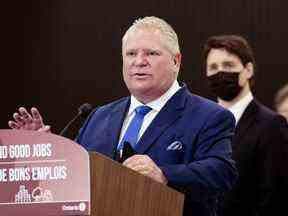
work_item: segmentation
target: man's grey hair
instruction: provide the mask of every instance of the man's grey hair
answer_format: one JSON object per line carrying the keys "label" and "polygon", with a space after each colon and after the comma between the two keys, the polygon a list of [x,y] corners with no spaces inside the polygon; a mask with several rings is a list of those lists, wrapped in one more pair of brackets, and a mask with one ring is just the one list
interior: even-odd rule
{"label": "man's grey hair", "polygon": [[133,33],[140,29],[144,29],[159,30],[162,36],[162,41],[164,45],[172,55],[176,55],[176,54],[180,53],[180,51],[177,34],[174,30],[167,22],[162,19],[158,18],[159,17],[149,16],[151,17],[146,17],[135,20],[134,22],[129,28],[124,35],[122,39],[122,47],[127,41],[129,36]]}

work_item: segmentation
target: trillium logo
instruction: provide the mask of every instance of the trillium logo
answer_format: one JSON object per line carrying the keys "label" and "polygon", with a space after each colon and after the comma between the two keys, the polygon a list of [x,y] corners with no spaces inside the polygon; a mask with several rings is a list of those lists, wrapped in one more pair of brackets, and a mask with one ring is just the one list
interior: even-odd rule
{"label": "trillium logo", "polygon": [[86,210],[86,204],[82,202],[82,203],[79,204],[79,210],[83,212],[84,211]]}

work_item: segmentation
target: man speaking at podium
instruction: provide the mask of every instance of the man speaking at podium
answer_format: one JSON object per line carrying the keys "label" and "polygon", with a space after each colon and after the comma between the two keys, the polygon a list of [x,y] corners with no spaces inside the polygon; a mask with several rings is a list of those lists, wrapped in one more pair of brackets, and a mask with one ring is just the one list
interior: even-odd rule
{"label": "man speaking at podium", "polygon": [[[228,111],[215,103],[190,93],[185,84],[178,83],[177,78],[180,67],[181,57],[177,36],[172,27],[163,20],[156,17],[147,17],[135,21],[122,38],[123,76],[126,85],[132,95],[118,100],[94,110],[87,119],[75,140],[89,151],[96,151],[114,159],[123,157],[123,150],[126,145],[130,145],[136,153],[124,161],[124,165],[161,183],[166,184],[185,194],[185,200],[184,215],[207,216],[216,215],[215,210],[218,196],[230,189],[235,181],[237,175],[231,155],[231,139],[235,124],[233,115]],[[14,120],[8,123],[11,128],[20,129],[28,129],[49,131],[49,126],[45,125],[39,113],[36,108],[32,108],[30,115],[23,106],[18,112],[14,114]]]}

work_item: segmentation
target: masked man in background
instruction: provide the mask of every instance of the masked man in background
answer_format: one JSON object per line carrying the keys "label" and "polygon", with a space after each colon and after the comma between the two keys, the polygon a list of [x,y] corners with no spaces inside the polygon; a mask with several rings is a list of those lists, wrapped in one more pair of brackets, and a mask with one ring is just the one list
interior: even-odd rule
{"label": "masked man in background", "polygon": [[219,216],[252,216],[275,215],[284,207],[280,191],[284,191],[285,180],[284,176],[287,175],[287,162],[285,165],[285,157],[287,146],[287,137],[285,137],[288,133],[287,124],[284,118],[266,107],[257,101],[250,90],[254,83],[255,65],[255,61],[252,50],[248,43],[243,37],[234,35],[222,35],[210,37],[204,45],[203,56],[203,62],[210,90],[217,98],[218,103],[232,112],[236,120],[236,129],[235,134],[232,140],[232,146],[233,158],[236,162],[239,174],[239,178],[233,189],[226,195],[219,205]]}

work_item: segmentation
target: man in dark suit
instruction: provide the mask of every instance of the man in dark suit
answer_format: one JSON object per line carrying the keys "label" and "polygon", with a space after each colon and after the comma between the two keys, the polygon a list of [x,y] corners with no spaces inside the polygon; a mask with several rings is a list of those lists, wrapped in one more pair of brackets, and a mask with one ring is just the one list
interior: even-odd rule
{"label": "man in dark suit", "polygon": [[232,142],[233,158],[236,162],[239,174],[239,178],[233,189],[226,195],[221,203],[219,211],[219,215],[223,216],[234,215],[249,216],[276,215],[283,207],[281,193],[284,189],[285,181],[285,173],[282,173],[285,157],[285,148],[287,148],[287,126],[285,119],[263,105],[256,100],[251,91],[254,80],[255,66],[255,62],[252,50],[248,43],[243,37],[234,35],[211,36],[204,45],[203,60],[210,89],[217,97],[218,103],[232,112],[236,120],[236,128],[235,135]]}
{"label": "man in dark suit", "polygon": [[[93,111],[80,131],[76,141],[90,151],[97,151],[111,158],[123,157],[123,147],[129,142],[132,146],[136,154],[125,160],[122,164],[161,183],[166,184],[186,194],[184,215],[213,216],[216,210],[217,197],[231,188],[237,176],[233,161],[231,157],[231,140],[234,128],[234,117],[230,112],[213,102],[190,93],[185,85],[177,83],[177,78],[180,67],[181,57],[177,36],[172,27],[163,20],[155,17],[146,17],[136,21],[127,31],[122,39],[123,77],[126,85],[130,92],[131,96],[120,99]],[[10,128],[27,128],[49,130],[49,127],[45,126],[39,113],[34,107],[31,111],[32,115],[27,112],[25,108],[20,108],[18,113],[13,114],[15,121],[9,121]]]}

